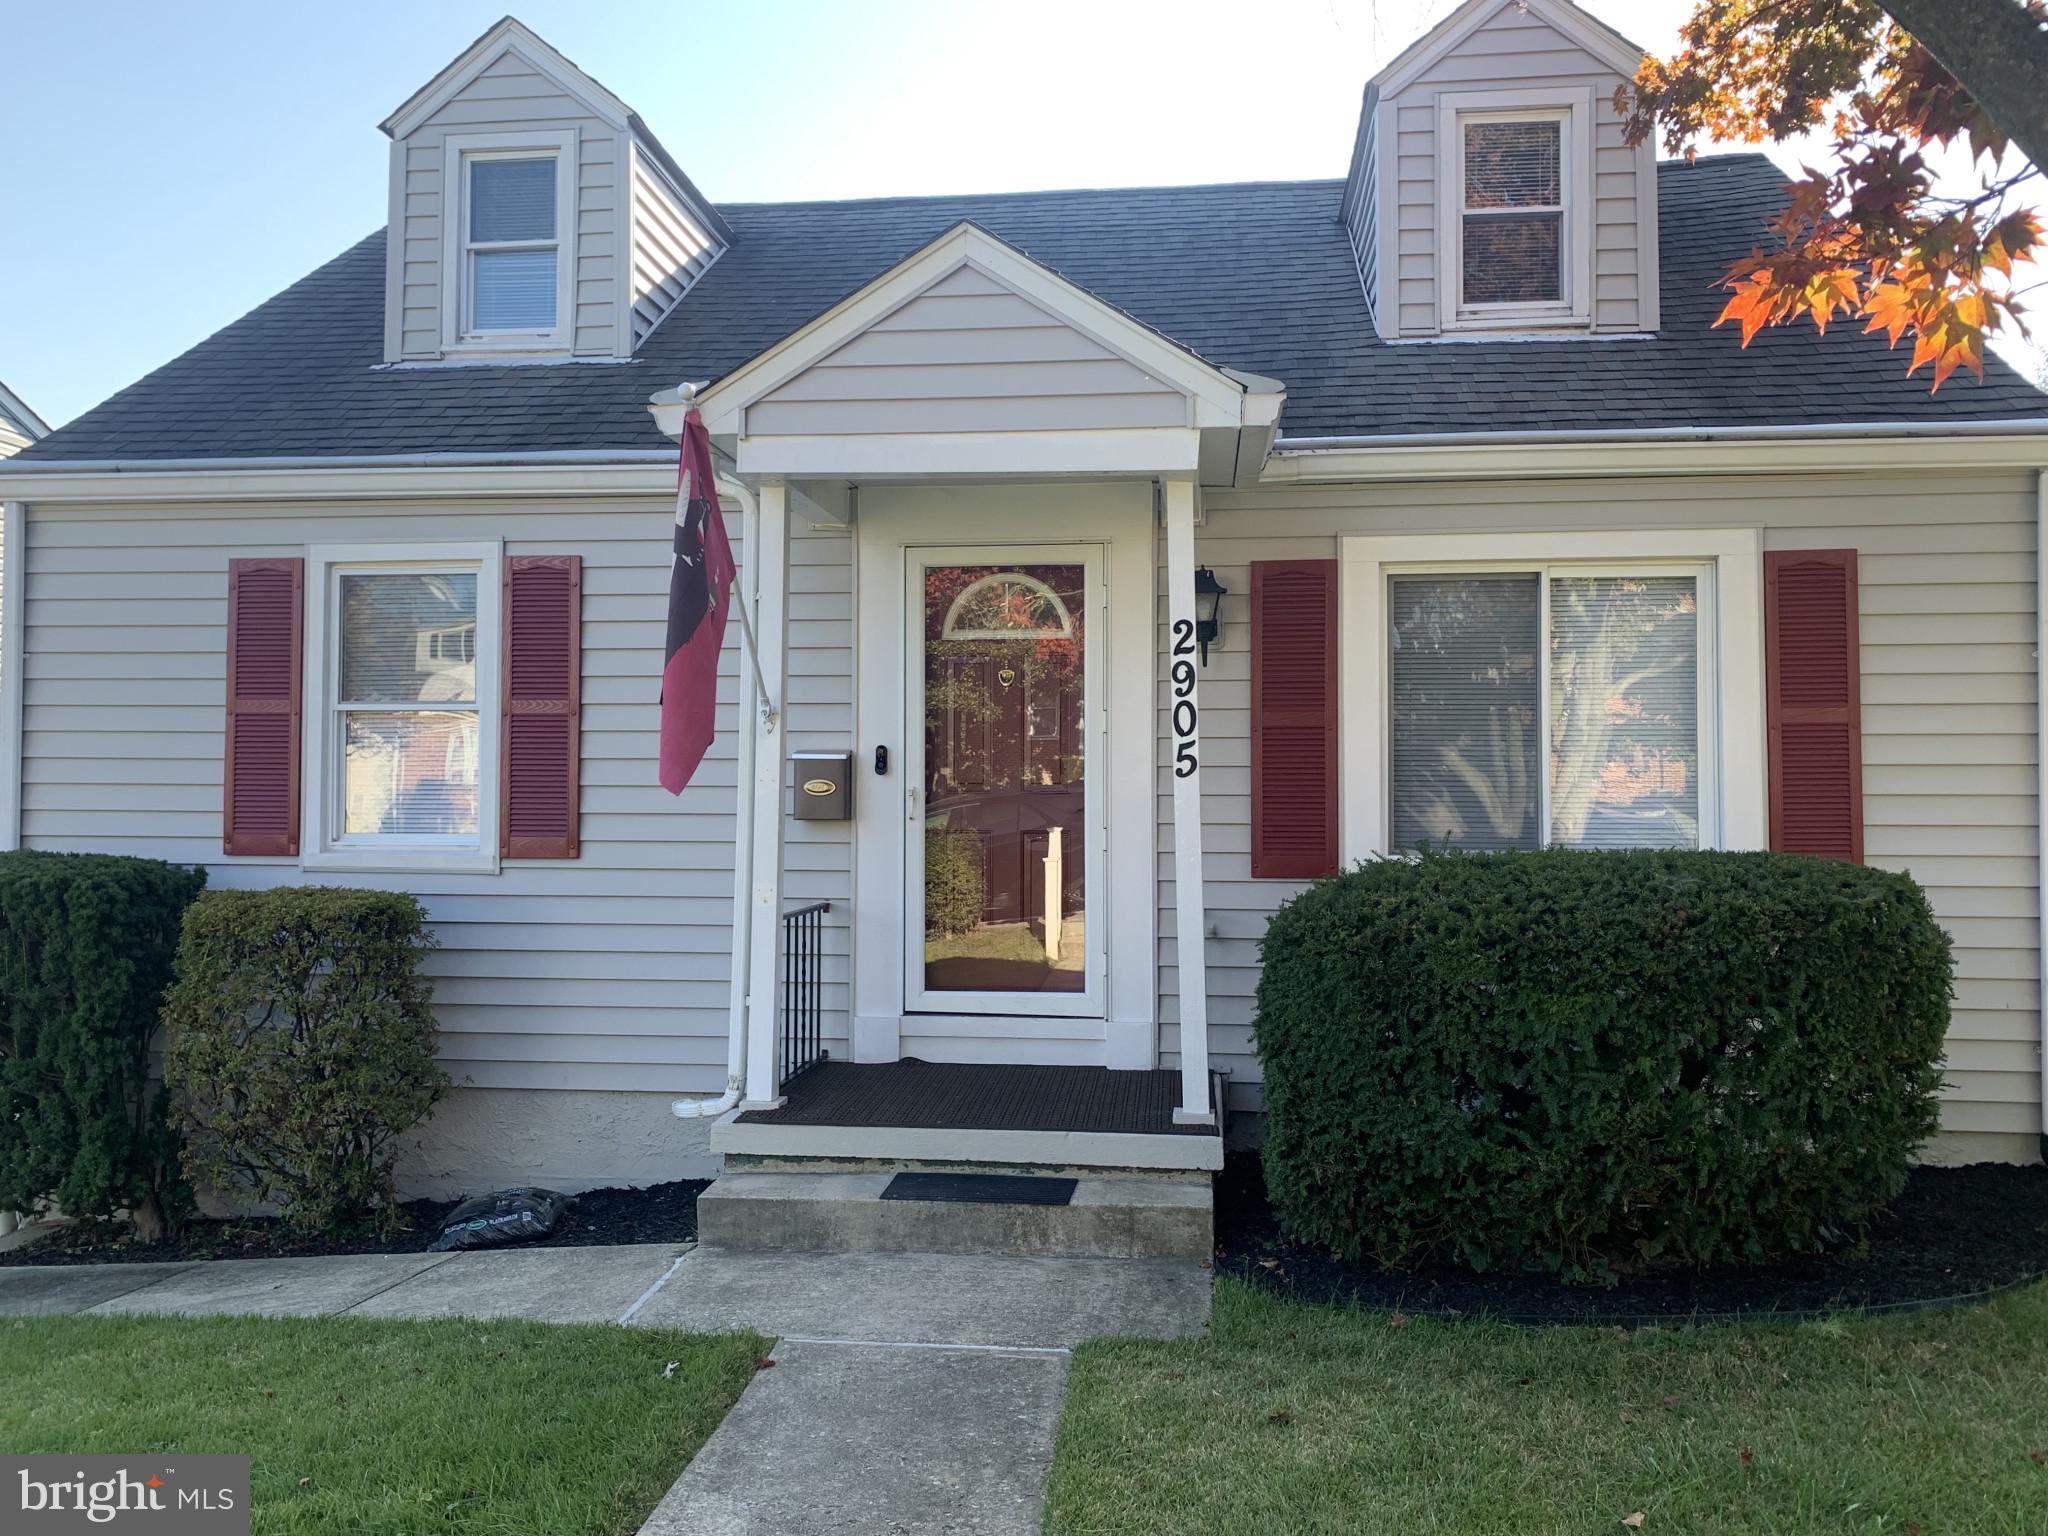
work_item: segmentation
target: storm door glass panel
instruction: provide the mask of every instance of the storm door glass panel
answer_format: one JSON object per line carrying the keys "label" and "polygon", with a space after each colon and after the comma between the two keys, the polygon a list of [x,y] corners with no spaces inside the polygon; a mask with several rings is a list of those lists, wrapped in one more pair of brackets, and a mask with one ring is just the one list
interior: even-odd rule
{"label": "storm door glass panel", "polygon": [[1411,849],[1425,843],[1486,851],[1539,846],[1539,653],[1541,582],[1535,573],[1396,576],[1390,579],[1390,806],[1394,848]]}
{"label": "storm door glass panel", "polygon": [[378,836],[409,840],[478,837],[477,574],[473,572],[384,572],[341,575],[339,585],[338,684],[342,750],[342,831],[345,836]]}
{"label": "storm door glass panel", "polygon": [[1699,846],[1699,680],[1697,580],[1691,575],[1552,577],[1550,600],[1550,843],[1592,848]]}
{"label": "storm door glass panel", "polygon": [[1086,941],[1084,616],[1085,568],[1079,564],[1013,566],[937,566],[925,568],[922,619],[925,751],[924,816],[924,986],[927,991],[1078,993],[1084,991]]}

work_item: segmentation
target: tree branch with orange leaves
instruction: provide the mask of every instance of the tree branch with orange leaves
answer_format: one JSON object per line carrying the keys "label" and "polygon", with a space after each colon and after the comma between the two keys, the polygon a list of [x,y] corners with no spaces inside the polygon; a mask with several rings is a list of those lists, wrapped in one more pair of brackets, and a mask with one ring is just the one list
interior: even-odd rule
{"label": "tree branch with orange leaves", "polygon": [[[2048,135],[2048,0],[1896,0],[1699,0],[1673,59],[1645,58],[1635,80],[1615,94],[1632,145],[1660,132],[1669,153],[1692,155],[1700,138],[1758,143],[1824,130],[1832,136],[1832,164],[1804,171],[1755,250],[1730,266],[1721,283],[1731,294],[1715,324],[1739,324],[1744,347],[1764,328],[1807,318],[1823,333],[1836,317],[1859,318],[1895,346],[1912,337],[1909,374],[1930,363],[1935,390],[1960,366],[1982,377],[1985,341],[2008,326],[2026,335],[2015,267],[2037,259],[2043,243],[2042,217],[2024,201]],[[1960,144],[1980,185],[1968,197],[1937,194],[1930,150]],[[1928,33],[1925,43],[1900,24],[1918,21]]]}

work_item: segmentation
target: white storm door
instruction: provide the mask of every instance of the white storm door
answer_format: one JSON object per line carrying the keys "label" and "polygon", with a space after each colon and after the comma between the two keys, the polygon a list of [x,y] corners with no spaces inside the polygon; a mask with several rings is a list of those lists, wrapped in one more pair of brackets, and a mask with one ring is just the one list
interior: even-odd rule
{"label": "white storm door", "polygon": [[910,548],[906,573],[905,1006],[909,1012],[1100,1017],[1104,1016],[1104,868],[1102,663],[1105,610],[1099,545]]}

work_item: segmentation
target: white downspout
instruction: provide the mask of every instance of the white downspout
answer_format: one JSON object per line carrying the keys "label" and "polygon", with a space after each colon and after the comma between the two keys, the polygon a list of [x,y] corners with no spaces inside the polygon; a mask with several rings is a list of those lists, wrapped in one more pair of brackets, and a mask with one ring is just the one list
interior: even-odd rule
{"label": "white downspout", "polygon": [[[751,950],[754,816],[752,806],[758,734],[743,703],[738,713],[733,942],[728,1032],[728,1066],[726,1091],[712,1099],[678,1099],[672,1103],[672,1113],[680,1119],[715,1118],[732,1109],[744,1095],[749,981],[748,957]],[[725,481],[722,487],[740,502],[742,513],[742,564],[736,597],[744,618],[753,605],[758,573],[758,502],[752,492],[736,481]],[[755,674],[756,703],[767,706]],[[741,680],[741,699],[747,695],[745,676]]]}
{"label": "white downspout", "polygon": [[[725,1092],[713,1098],[672,1100],[672,1113],[681,1120],[717,1117],[732,1109],[743,1095],[746,1073],[750,949],[751,945],[755,775],[757,731],[743,702],[738,712],[733,953],[728,1024],[728,1068]],[[721,474],[722,490],[731,492],[741,505],[743,521],[739,578],[734,596],[741,625],[743,656],[740,700],[747,699],[746,679],[752,677],[754,697],[766,718],[774,708],[765,691],[751,637],[751,604],[758,589],[759,505],[756,496],[735,478]],[[685,381],[672,390],[659,391],[649,399],[649,411],[664,434],[680,439],[687,410],[695,405],[699,387]]]}
{"label": "white downspout", "polygon": [[2048,988],[2048,467],[2037,471],[2036,566],[2037,770],[2037,884],[2040,930],[2037,1002],[2040,1006],[2040,1065],[2041,1131],[2039,1150],[2044,1162],[2048,1162],[2048,998],[2040,994]]}

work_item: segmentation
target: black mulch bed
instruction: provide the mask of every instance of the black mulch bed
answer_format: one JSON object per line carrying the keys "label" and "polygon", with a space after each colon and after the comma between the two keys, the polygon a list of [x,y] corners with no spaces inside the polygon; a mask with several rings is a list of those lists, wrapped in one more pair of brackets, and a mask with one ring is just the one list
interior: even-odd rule
{"label": "black mulch bed", "polygon": [[[123,1224],[86,1222],[58,1228],[35,1244],[0,1254],[0,1266],[148,1262],[420,1252],[427,1249],[456,1203],[419,1200],[403,1206],[410,1226],[390,1239],[366,1235],[309,1238],[289,1232],[276,1218],[195,1219],[173,1240],[148,1245],[133,1241]],[[519,1248],[601,1246],[693,1240],[695,1236],[697,1197],[710,1180],[683,1180],[639,1188],[604,1188],[578,1194],[572,1210],[549,1238],[513,1245]]]}
{"label": "black mulch bed", "polygon": [[1410,1316],[1484,1316],[1521,1323],[1630,1325],[1748,1319],[1854,1311],[1899,1311],[1971,1300],[2048,1274],[2048,1166],[1975,1165],[1958,1168],[1917,1167],[1902,1195],[1874,1222],[1864,1250],[1751,1270],[1665,1272],[1623,1278],[1611,1287],[1568,1285],[1544,1275],[1481,1275],[1450,1267],[1400,1272],[1346,1262],[1286,1236],[1267,1202],[1257,1153],[1233,1153],[1216,1185],[1217,1270],[1295,1299],[1399,1311]]}

